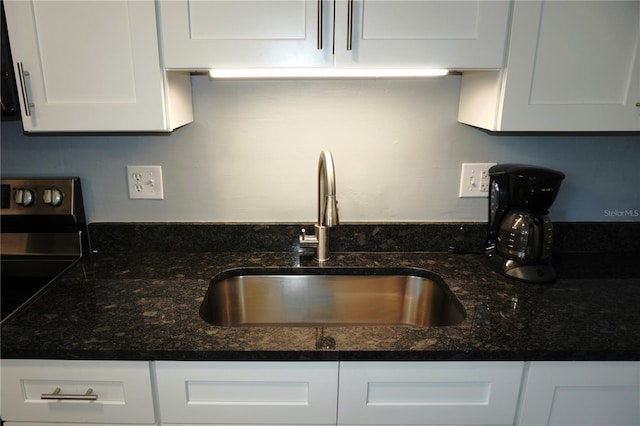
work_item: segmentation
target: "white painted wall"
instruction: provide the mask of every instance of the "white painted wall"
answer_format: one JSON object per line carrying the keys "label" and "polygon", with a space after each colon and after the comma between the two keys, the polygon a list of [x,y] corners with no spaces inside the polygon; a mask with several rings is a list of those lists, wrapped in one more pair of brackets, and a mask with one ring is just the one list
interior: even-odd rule
{"label": "white painted wall", "polygon": [[[1,175],[79,175],[82,180],[89,221],[312,222],[316,219],[316,178],[318,153],[323,149],[331,150],[335,159],[341,220],[347,222],[486,221],[486,199],[461,199],[457,197],[461,162],[521,162],[562,170],[567,176],[551,212],[552,219],[566,221],[640,220],[633,212],[640,210],[640,136],[493,136],[456,122],[460,77],[454,76],[433,80],[369,81],[302,81],[212,82],[205,76],[193,76],[195,121],[170,135],[74,136],[23,136],[19,122],[2,122]],[[129,164],[160,164],[163,168],[165,200],[128,200],[125,166]]]}

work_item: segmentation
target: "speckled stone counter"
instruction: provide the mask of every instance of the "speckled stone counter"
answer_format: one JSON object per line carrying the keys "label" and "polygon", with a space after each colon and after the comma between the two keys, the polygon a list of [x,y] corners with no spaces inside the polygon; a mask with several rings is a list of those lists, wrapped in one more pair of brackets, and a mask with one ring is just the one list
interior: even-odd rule
{"label": "speckled stone counter", "polygon": [[[554,260],[559,278],[554,284],[524,284],[504,277],[493,271],[482,255],[418,251],[336,252],[326,266],[341,268],[364,267],[411,267],[425,269],[441,277],[466,310],[466,319],[459,325],[436,328],[420,328],[401,326],[307,328],[303,327],[216,327],[202,320],[197,313],[212,276],[222,271],[237,267],[301,267],[316,266],[313,261],[290,250],[275,251],[190,251],[183,244],[178,251],[111,251],[102,239],[97,250],[74,267],[45,292],[2,326],[1,358],[101,359],[116,360],[640,360],[640,278],[637,253],[603,255],[594,253],[556,255]],[[322,337],[331,337],[335,342],[334,349],[318,344]]]}

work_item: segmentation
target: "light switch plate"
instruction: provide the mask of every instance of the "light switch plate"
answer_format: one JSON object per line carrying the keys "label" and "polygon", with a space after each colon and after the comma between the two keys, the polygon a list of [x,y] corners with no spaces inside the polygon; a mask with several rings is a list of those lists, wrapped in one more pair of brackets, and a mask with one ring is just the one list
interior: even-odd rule
{"label": "light switch plate", "polygon": [[127,165],[127,179],[129,195],[129,199],[164,199],[162,175],[162,171],[161,166]]}
{"label": "light switch plate", "polygon": [[463,163],[461,173],[459,193],[459,197],[488,197],[489,189],[489,168],[495,165],[497,163]]}

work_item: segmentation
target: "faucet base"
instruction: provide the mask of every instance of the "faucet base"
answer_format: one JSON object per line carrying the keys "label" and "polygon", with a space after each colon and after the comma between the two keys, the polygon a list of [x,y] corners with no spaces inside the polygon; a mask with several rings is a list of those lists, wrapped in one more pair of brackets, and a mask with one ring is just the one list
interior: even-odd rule
{"label": "faucet base", "polygon": [[329,259],[329,249],[328,245],[329,237],[329,227],[316,225],[314,225],[315,235],[307,235],[305,229],[302,229],[302,232],[299,238],[300,248],[312,248],[316,249],[315,261],[324,262]]}

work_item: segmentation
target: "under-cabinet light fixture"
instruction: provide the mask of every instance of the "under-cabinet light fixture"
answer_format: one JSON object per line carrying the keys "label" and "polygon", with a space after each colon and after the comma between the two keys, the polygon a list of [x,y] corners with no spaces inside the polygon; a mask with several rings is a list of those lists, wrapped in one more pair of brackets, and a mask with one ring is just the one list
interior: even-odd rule
{"label": "under-cabinet light fixture", "polygon": [[445,76],[450,72],[445,69],[359,69],[355,68],[351,69],[319,68],[247,68],[245,69],[210,69],[209,74],[211,79],[312,79],[335,78],[414,78],[437,77]]}

